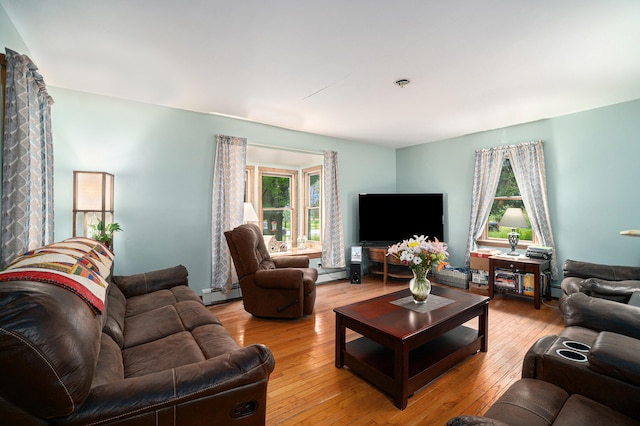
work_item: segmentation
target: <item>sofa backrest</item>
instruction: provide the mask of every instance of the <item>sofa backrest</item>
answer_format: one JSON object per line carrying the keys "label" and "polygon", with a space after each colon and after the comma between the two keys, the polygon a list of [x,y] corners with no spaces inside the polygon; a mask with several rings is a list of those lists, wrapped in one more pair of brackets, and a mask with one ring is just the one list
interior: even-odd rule
{"label": "sofa backrest", "polygon": [[66,289],[46,283],[23,281],[0,283],[0,378],[0,397],[20,408],[38,417],[47,418],[70,415],[85,400],[89,393],[98,355],[102,325],[102,315],[98,315],[79,297]]}

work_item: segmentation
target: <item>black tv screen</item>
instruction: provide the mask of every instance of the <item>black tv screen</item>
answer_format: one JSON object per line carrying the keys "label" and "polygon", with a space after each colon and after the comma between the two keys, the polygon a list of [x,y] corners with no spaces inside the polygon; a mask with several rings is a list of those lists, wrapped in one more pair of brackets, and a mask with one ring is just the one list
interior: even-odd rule
{"label": "black tv screen", "polygon": [[426,235],[431,241],[435,238],[444,242],[444,227],[443,194],[373,194],[361,193],[359,197],[359,232],[358,236],[360,243],[367,245],[388,245],[393,244],[416,235]]}

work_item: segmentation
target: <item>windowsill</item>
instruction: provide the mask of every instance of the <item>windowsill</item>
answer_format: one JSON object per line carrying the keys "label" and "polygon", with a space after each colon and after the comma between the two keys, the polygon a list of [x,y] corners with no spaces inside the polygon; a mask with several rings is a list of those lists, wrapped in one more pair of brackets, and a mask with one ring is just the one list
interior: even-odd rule
{"label": "windowsill", "polygon": [[314,248],[298,249],[296,246],[284,252],[270,252],[270,256],[273,257],[292,255],[305,255],[311,258],[320,258],[322,254],[322,249],[313,247]]}
{"label": "windowsill", "polygon": [[[488,247],[511,248],[511,246],[507,240],[485,239],[479,239],[475,241],[479,246]],[[518,249],[526,250],[530,245],[535,245],[539,243],[532,241],[528,241],[524,242],[520,241],[516,247]]]}

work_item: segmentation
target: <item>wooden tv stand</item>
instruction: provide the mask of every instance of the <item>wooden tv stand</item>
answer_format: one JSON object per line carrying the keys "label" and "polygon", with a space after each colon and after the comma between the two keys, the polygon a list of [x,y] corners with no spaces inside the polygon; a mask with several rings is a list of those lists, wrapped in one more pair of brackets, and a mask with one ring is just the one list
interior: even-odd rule
{"label": "wooden tv stand", "polygon": [[405,279],[409,279],[413,277],[411,270],[394,257],[392,256],[387,256],[387,247],[365,247],[365,252],[370,262],[375,263],[370,269],[370,273],[383,275],[383,283],[386,284],[388,277],[400,278]]}

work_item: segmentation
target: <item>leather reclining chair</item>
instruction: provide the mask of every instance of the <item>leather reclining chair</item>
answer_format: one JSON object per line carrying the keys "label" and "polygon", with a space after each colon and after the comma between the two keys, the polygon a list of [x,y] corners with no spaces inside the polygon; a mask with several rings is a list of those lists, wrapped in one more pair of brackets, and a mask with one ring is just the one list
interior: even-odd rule
{"label": "leather reclining chair", "polygon": [[317,270],[309,267],[309,258],[305,256],[282,256],[271,258],[265,244],[259,228],[253,224],[245,224],[224,233],[234,263],[242,293],[244,307],[246,311],[257,317],[280,318],[296,318],[313,313],[316,295],[315,285],[318,275]]}

